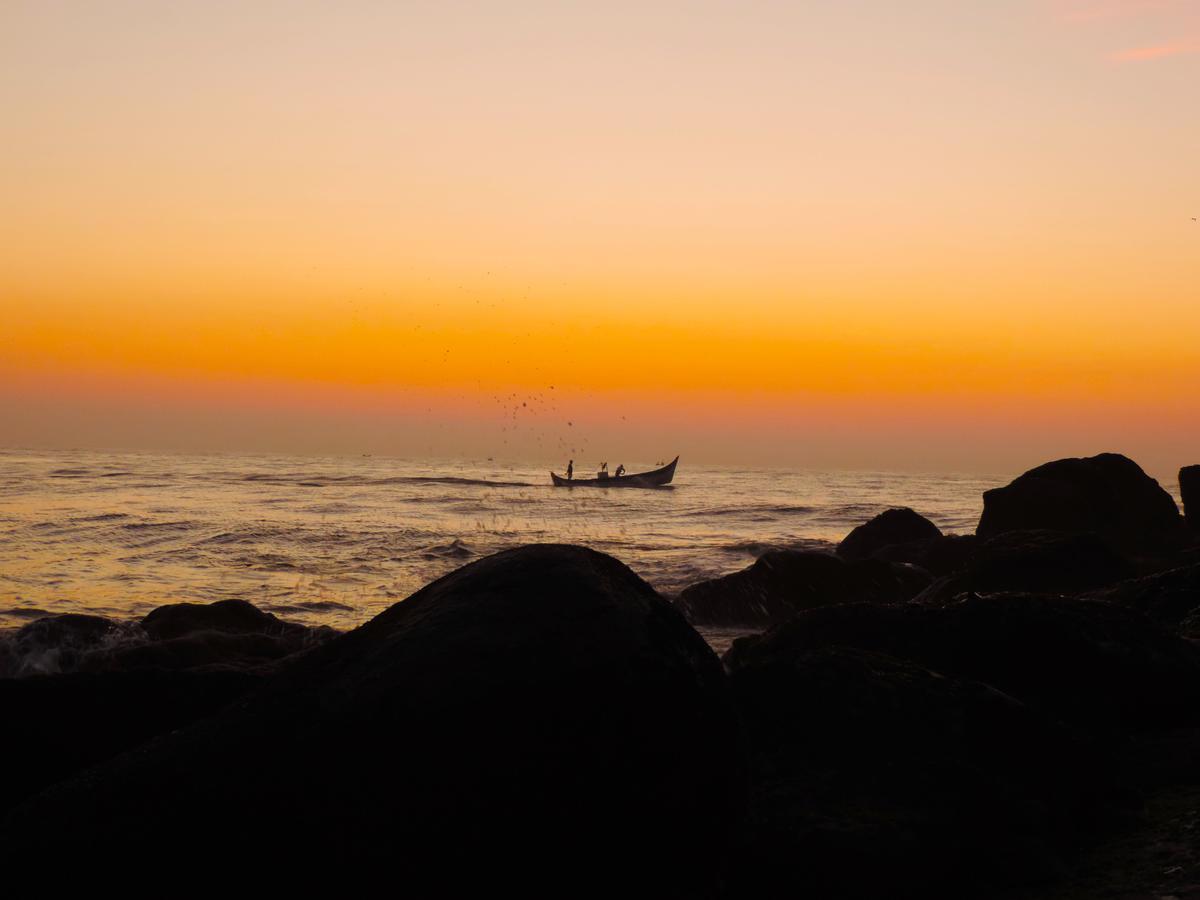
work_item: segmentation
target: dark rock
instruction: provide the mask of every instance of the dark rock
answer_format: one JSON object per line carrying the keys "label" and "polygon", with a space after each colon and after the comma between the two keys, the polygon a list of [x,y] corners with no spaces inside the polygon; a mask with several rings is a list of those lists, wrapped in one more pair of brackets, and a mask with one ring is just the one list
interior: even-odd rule
{"label": "dark rock", "polygon": [[774,632],[731,660],[730,679],[746,726],[752,761],[751,799],[733,877],[739,896],[883,897],[978,896],[982,889],[1044,878],[1056,869],[1059,855],[1092,829],[1125,810],[1130,795],[1114,786],[1099,754],[1055,722],[984,684],[944,677],[917,665],[880,654],[848,648],[800,649]]}
{"label": "dark rock", "polygon": [[885,546],[873,552],[872,558],[895,563],[902,563],[916,566],[936,576],[944,576],[958,571],[966,567],[973,556],[979,540],[975,535],[951,535]]}
{"label": "dark rock", "polygon": [[1181,498],[1187,523],[1191,528],[1200,531],[1200,465],[1192,465],[1181,468],[1178,478]]}
{"label": "dark rock", "polygon": [[765,553],[751,566],[739,572],[689,586],[679,595],[678,606],[693,624],[725,626],[747,626],[764,625],[786,620],[800,610],[833,603],[858,602],[896,603],[910,599],[930,583],[928,575],[911,567],[874,560],[847,561],[831,554],[814,551],[776,550]]}
{"label": "dark rock", "polygon": [[878,551],[892,545],[909,544],[937,539],[943,535],[939,528],[927,519],[909,508],[894,508],[877,515],[869,521],[853,529],[841,542],[837,548],[838,555],[849,560],[865,559],[872,556]]}
{"label": "dark rock", "polygon": [[[11,813],[0,835],[0,851],[28,863],[68,857],[77,868],[117,858],[137,847],[140,875],[196,873],[196,852],[219,836],[223,872],[248,868],[259,877],[310,878],[316,858],[347,889],[394,882],[413,894],[448,896],[518,884],[523,895],[641,891],[712,894],[743,787],[741,745],[720,662],[680,615],[629,569],[610,557],[582,548],[542,544],[497,554],[448,574],[361,627],[301,656],[255,693],[218,715],[121,757],[40,795]],[[30,836],[54,832],[52,848]]]}
{"label": "dark rock", "polygon": [[1139,610],[1163,628],[1179,633],[1191,639],[1200,639],[1200,564],[1193,564],[1164,572],[1126,581],[1091,596],[1097,599]]}
{"label": "dark rock", "polygon": [[1200,721],[1200,648],[1161,630],[1137,611],[1104,602],[1050,596],[1000,594],[974,595],[941,606],[852,604],[823,607],[807,611],[761,636],[736,640],[724,659],[731,669],[752,664],[761,653],[796,652],[832,646],[856,647],[907,659],[947,675],[984,682],[1064,721],[1103,733],[1182,726]]}
{"label": "dark rock", "polygon": [[298,634],[307,630],[305,626],[283,621],[243,600],[231,599],[207,604],[180,603],[158,607],[142,619],[142,627],[152,639],[167,640],[203,631],[211,631],[232,634],[252,634],[271,635]]}
{"label": "dark rock", "polygon": [[7,738],[0,742],[0,770],[6,774],[5,790],[0,793],[0,812],[44,788],[159,735],[178,729],[219,710],[260,683],[261,679],[245,673],[115,672],[99,674],[80,673],[0,680],[0,709],[3,713]]}
{"label": "dark rock", "polygon": [[956,575],[937,581],[917,598],[917,602],[944,602],[966,592],[992,593],[1005,591],[1069,593],[1076,594],[1113,584],[1134,574],[1134,567],[1127,559],[1112,549],[1106,541],[1093,534],[1066,534],[1045,530],[1007,532],[977,543],[969,559]]}
{"label": "dark rock", "polygon": [[1065,459],[1047,463],[1021,475],[1007,486],[984,492],[984,508],[976,533],[984,539],[1013,530],[1046,529],[1069,533],[1093,532],[1111,541],[1116,548],[1136,553],[1181,541],[1184,522],[1172,497],[1133,461],[1119,454],[1107,453],[1092,457]]}

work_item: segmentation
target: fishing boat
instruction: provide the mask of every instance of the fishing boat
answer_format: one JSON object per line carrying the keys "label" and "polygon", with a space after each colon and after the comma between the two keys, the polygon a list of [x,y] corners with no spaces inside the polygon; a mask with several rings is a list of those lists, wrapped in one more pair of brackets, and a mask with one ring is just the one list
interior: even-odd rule
{"label": "fishing boat", "polygon": [[617,476],[601,471],[596,478],[565,478],[553,472],[550,473],[554,486],[565,487],[583,486],[653,488],[670,484],[673,479],[679,456],[661,468],[645,472]]}

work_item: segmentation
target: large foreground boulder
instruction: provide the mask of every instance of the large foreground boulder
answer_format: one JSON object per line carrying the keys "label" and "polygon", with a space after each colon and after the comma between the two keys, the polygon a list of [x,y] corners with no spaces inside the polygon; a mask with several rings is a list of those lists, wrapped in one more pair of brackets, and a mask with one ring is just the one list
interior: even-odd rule
{"label": "large foreground boulder", "polygon": [[1044,464],[1025,473],[1006,486],[984,492],[984,508],[976,533],[985,539],[1011,530],[1045,529],[1069,533],[1095,533],[1111,541],[1115,547],[1133,552],[1156,551],[1183,539],[1183,520],[1172,497],[1133,461],[1119,454],[1107,453],[1092,457],[1064,459]]}
{"label": "large foreground boulder", "polygon": [[852,560],[869,558],[886,547],[936,540],[942,536],[941,530],[929,520],[909,508],[893,508],[881,513],[865,523],[854,528],[837,546],[838,556]]}
{"label": "large foreground boulder", "polygon": [[680,593],[678,605],[692,624],[732,627],[762,626],[786,620],[801,610],[827,604],[854,602],[897,603],[911,599],[931,582],[927,574],[911,567],[874,560],[847,561],[831,554],[816,551],[774,550],[763,554],[753,565],[741,571],[690,586]]}
{"label": "large foreground boulder", "polygon": [[737,640],[725,658],[730,669],[750,664],[758,655],[839,646],[855,647],[902,658],[947,675],[984,682],[1057,718],[1101,734],[1200,724],[1200,647],[1162,631],[1137,611],[1105,602],[1025,594],[971,595],[945,605],[837,605],[810,610],[758,637]]}
{"label": "large foreground boulder", "polygon": [[1061,726],[1014,699],[980,683],[945,677],[915,664],[881,654],[844,647],[803,650],[782,639],[749,639],[754,649],[731,658],[731,682],[746,726],[752,761],[751,801],[744,828],[738,835],[738,862],[730,879],[740,896],[884,897],[979,896],[988,889],[1044,879],[1054,871],[1063,852],[1127,805],[1129,795],[1115,787],[1098,753]]}
{"label": "large foreground boulder", "polygon": [[1178,478],[1181,498],[1187,523],[1193,530],[1200,531],[1200,465],[1185,466],[1180,470]]}
{"label": "large foreground boulder", "polygon": [[141,671],[65,674],[0,679],[0,711],[8,739],[0,741],[0,770],[11,775],[0,795],[0,813],[39,791],[86,768],[134,748],[156,736],[166,734],[215,713],[259,685],[263,676],[243,671],[185,672]]}
{"label": "large foreground boulder", "polygon": [[720,662],[677,612],[629,569],[608,556],[578,547],[541,544],[481,559],[438,580],[364,625],[303,655],[258,691],[228,710],[43,793],[12,813],[0,838],[0,850],[27,865],[67,858],[80,870],[106,865],[137,847],[140,875],[203,877],[196,854],[219,842],[220,867],[265,881],[304,880],[335,872],[343,890],[385,884],[414,895],[462,896],[507,885],[526,896],[639,892],[703,895],[716,889],[728,830],[736,819],[742,790],[741,746]]}

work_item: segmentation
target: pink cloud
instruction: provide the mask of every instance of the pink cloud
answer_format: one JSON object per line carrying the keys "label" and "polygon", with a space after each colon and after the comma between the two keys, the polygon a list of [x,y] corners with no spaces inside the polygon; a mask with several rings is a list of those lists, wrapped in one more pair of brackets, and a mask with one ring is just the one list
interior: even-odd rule
{"label": "pink cloud", "polygon": [[1102,35],[1104,40],[1122,49],[1107,53],[1109,59],[1120,63],[1152,61],[1200,52],[1200,0],[1049,0],[1060,21]]}
{"label": "pink cloud", "polygon": [[1133,62],[1146,61],[1193,53],[1200,52],[1200,40],[1178,41],[1146,46],[1131,48],[1112,54],[1111,59],[1120,62]]}

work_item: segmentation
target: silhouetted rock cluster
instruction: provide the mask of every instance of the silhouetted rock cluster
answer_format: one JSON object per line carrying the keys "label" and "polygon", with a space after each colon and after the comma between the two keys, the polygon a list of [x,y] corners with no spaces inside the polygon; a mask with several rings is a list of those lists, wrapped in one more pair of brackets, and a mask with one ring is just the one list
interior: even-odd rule
{"label": "silhouetted rock cluster", "polygon": [[[765,558],[743,572],[694,586],[680,595],[679,605],[695,623],[773,627],[762,635],[737,640],[724,658],[747,736],[751,772],[748,811],[731,860],[731,880],[749,895],[874,896],[957,896],[1035,889],[1060,877],[1082,847],[1137,818],[1142,788],[1158,777],[1127,762],[1128,747],[1143,745],[1143,735],[1175,734],[1200,727],[1200,650],[1188,639],[1200,633],[1200,567],[1171,497],[1129,459],[1109,454],[1047,464],[988,494],[977,535],[948,535],[909,508],[891,509],[851,532],[836,550],[847,569],[826,560]],[[880,589],[879,575],[904,565],[909,589],[921,570],[933,581],[918,592]],[[854,565],[875,565],[876,581],[856,582],[848,575]]]}
{"label": "silhouetted rock cluster", "polygon": [[[1092,848],[1142,822],[1144,792],[1200,781],[1191,755],[1200,721],[1200,560],[1172,500],[1130,460],[1107,455],[1047,464],[988,494],[978,535],[949,535],[910,509],[894,508],[851,532],[834,553],[770,550],[744,571],[691,586],[670,604],[617,560],[584,548],[541,544],[490,556],[452,572],[348,634],[303,628],[241,603],[166,606],[128,625],[90,616],[52,616],[27,625],[0,646],[0,690],[0,706],[14,739],[0,743],[4,771],[24,773],[0,805],[0,861],[29,870],[101,872],[136,848],[139,878],[226,884],[245,871],[273,889],[333,879],[344,894],[388,884],[419,897],[515,892],[523,896],[866,897],[1051,896]],[[687,620],[694,625],[770,629],[738,639],[720,662]]]}

